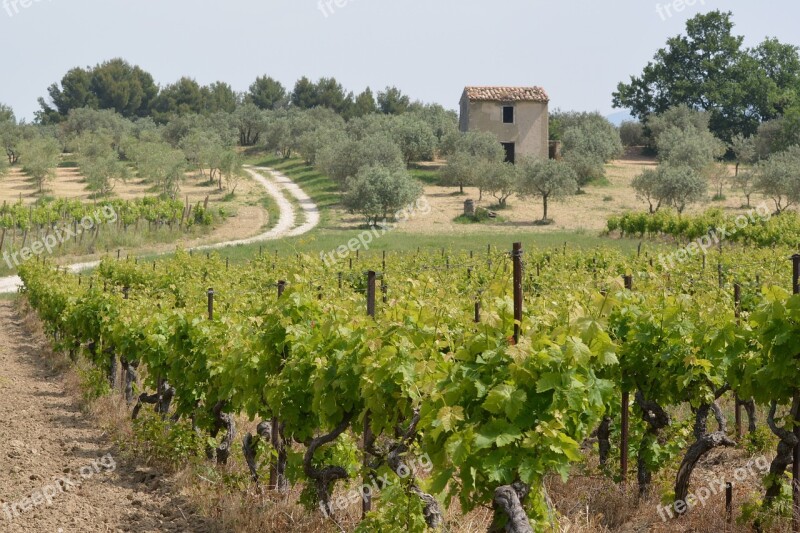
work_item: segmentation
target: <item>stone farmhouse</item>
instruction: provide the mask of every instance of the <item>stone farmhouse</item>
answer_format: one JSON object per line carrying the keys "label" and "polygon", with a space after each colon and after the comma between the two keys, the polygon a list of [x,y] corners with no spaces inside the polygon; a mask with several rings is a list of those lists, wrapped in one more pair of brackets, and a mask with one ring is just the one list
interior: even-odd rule
{"label": "stone farmhouse", "polygon": [[548,96],[542,87],[465,87],[460,104],[460,128],[462,132],[475,131],[489,132],[496,135],[506,151],[506,160],[513,163],[521,157],[530,156],[545,158],[550,157]]}

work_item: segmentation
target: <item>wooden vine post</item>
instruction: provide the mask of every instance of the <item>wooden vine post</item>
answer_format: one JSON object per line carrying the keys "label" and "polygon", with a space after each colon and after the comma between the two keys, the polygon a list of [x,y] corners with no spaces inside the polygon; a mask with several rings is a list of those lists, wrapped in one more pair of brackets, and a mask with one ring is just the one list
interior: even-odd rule
{"label": "wooden vine post", "polygon": [[[621,480],[624,485],[627,481],[628,465],[629,418],[629,391],[622,389],[621,411],[621,428],[620,451],[620,472]],[[626,290],[633,291],[633,280],[632,275],[624,275],[624,285]]]}
{"label": "wooden vine post", "polygon": [[[742,437],[742,408],[740,399],[737,394],[735,397],[735,428],[736,438],[739,439]],[[737,282],[734,286],[734,311],[737,324],[740,322],[741,306],[741,285]]]}
{"label": "wooden vine post", "polygon": [[518,242],[513,244],[512,258],[513,262],[513,281],[514,303],[514,341],[515,345],[519,343],[521,329],[523,299],[522,268],[522,244]]}
{"label": "wooden vine post", "polygon": [[[269,436],[270,441],[273,447],[278,453],[278,457],[277,461],[272,461],[270,465],[270,474],[268,486],[269,490],[278,491],[283,489],[283,481],[282,476],[284,475],[283,468],[284,458],[286,453],[281,433],[281,424],[279,418],[274,416],[270,421]],[[277,297],[279,298],[283,295],[286,285],[286,280],[279,280],[277,284]]]}
{"label": "wooden vine post", "polygon": [[[371,420],[370,413],[367,409],[364,416],[363,437],[363,469],[364,467],[363,482],[364,486],[369,486],[371,482],[370,477],[372,474],[369,463],[370,463],[368,450],[372,447],[374,437],[371,430]],[[369,271],[367,274],[367,315],[375,319],[376,299],[376,271]],[[362,500],[362,519],[366,518],[367,513],[371,510],[371,494],[364,493]]]}

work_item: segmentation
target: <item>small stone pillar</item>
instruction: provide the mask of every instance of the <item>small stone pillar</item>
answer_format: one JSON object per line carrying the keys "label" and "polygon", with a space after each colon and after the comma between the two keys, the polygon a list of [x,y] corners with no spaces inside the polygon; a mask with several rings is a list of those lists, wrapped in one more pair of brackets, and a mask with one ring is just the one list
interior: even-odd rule
{"label": "small stone pillar", "polygon": [[473,199],[469,199],[464,202],[464,215],[469,216],[474,216],[475,214],[475,208]]}

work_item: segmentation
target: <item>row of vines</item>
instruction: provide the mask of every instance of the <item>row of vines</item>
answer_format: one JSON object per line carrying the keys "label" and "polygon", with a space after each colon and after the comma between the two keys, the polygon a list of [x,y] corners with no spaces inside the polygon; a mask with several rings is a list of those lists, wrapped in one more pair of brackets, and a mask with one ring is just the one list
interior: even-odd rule
{"label": "row of vines", "polygon": [[[388,490],[364,498],[360,531],[420,531],[445,527],[445,510],[457,499],[463,513],[485,505],[495,510],[490,531],[542,531],[557,523],[542,486],[553,472],[568,478],[573,467],[586,461],[585,442],[595,434],[603,473],[622,481],[630,474],[612,466],[612,458],[635,457],[636,478],[642,495],[652,489],[652,476],[677,457],[681,464],[674,485],[674,500],[686,498],[695,464],[712,448],[737,445],[718,400],[730,394],[754,416],[756,404],[769,411],[768,424],[781,441],[764,486],[764,510],[775,509],[787,501],[786,471],[797,443],[792,427],[800,414],[800,351],[793,340],[800,334],[800,296],[792,296],[787,253],[771,250],[715,252],[716,270],[699,261],[686,262],[669,271],[643,254],[631,258],[610,250],[572,251],[536,250],[514,257],[508,253],[410,253],[358,258],[355,266],[319,264],[306,256],[262,257],[243,265],[229,265],[217,256],[178,255],[155,265],[106,260],[92,275],[65,275],[40,262],[23,267],[24,292],[59,347],[76,357],[86,357],[114,378],[120,364],[134,417],[148,403],[175,424],[187,421],[208,445],[207,456],[225,464],[235,443],[237,416],[259,421],[258,431],[242,438],[244,454],[256,484],[267,477],[269,488],[278,492],[301,482],[303,503],[335,519],[340,508],[333,497],[335,488],[388,476],[397,481]],[[425,463],[430,469],[408,475],[405,465]],[[515,293],[521,294],[522,319],[515,321]],[[513,267],[521,269],[521,291],[514,291]],[[675,413],[688,405],[692,418],[676,419]]]}
{"label": "row of vines", "polygon": [[661,210],[652,214],[645,212],[632,212],[611,216],[607,222],[608,233],[631,237],[657,237],[668,236],[682,241],[693,240],[709,236],[732,242],[765,247],[779,244],[797,249],[800,244],[800,216],[792,211],[786,211],[776,215],[764,204],[741,213],[728,213],[720,209],[711,209],[696,215],[681,214],[668,210]]}
{"label": "row of vines", "polygon": [[[113,236],[121,237],[128,234],[145,235],[158,231],[187,231],[194,227],[207,228],[228,215],[222,207],[216,211],[205,202],[199,202],[195,205],[176,200],[147,197],[131,200],[113,199],[100,202],[85,202],[78,200],[60,199],[28,205],[21,203],[4,203],[0,208],[0,251],[7,250],[11,251],[23,249],[34,241],[43,239],[50,235],[58,235],[59,245],[96,245],[100,234],[107,238],[101,239],[106,246],[117,242]],[[73,237],[72,243],[65,237]]]}

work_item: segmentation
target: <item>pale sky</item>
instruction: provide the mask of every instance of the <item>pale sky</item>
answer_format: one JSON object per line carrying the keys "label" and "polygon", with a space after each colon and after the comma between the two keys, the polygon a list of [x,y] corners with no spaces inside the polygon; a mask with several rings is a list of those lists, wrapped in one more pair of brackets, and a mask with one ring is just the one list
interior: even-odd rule
{"label": "pale sky", "polygon": [[0,0],[0,47],[3,51],[0,75],[0,101],[13,107],[18,117],[31,119],[39,97],[71,67],[92,65],[119,56],[149,71],[160,85],[171,83],[186,74],[202,84],[223,80],[243,92],[258,75],[268,74],[291,88],[298,77],[333,76],[355,93],[370,85],[375,91],[394,84],[413,98],[456,109],[464,85],[541,85],[549,92],[552,108],[613,112],[610,95],[618,83],[639,72],[667,38],[683,31],[686,18],[717,8],[734,12],[735,32],[745,36],[749,46],[770,35],[800,46],[800,3],[795,0],[673,0],[624,0],[601,2],[592,0],[326,0],[332,6],[323,14],[318,0],[101,0]]}

